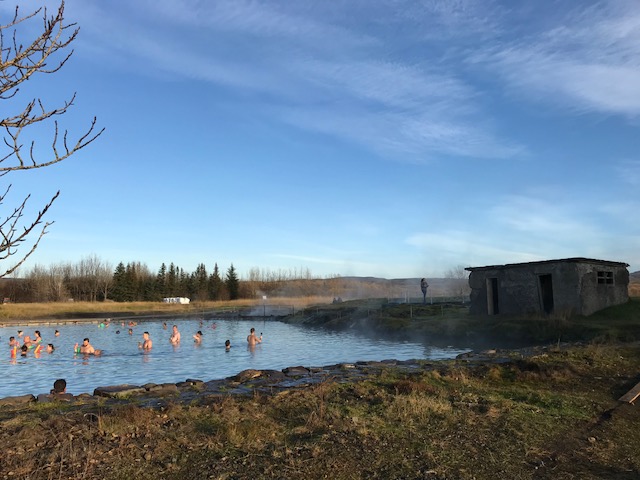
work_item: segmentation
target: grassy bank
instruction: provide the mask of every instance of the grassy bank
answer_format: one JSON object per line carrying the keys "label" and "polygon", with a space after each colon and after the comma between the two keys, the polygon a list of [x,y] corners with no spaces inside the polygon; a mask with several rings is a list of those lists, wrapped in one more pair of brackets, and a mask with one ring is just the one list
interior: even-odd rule
{"label": "grassy bank", "polygon": [[608,308],[587,317],[575,315],[571,316],[564,314],[517,316],[497,315],[491,316],[469,315],[466,306],[451,304],[418,305],[388,304],[384,299],[351,301],[338,304],[307,307],[288,319],[289,322],[335,329],[350,329],[375,334],[408,339],[427,339],[432,343],[455,344],[461,346],[484,346],[491,347],[528,345],[583,341],[622,341],[626,342],[640,340],[640,298],[635,297],[625,304]]}
{"label": "grassy bank", "polygon": [[313,479],[405,478],[450,479],[563,479],[638,478],[640,470],[639,408],[615,400],[640,379],[640,344],[621,345],[590,345],[550,351],[530,358],[515,358],[507,363],[468,364],[462,361],[437,362],[432,369],[411,374],[388,368],[361,382],[342,384],[331,381],[302,390],[289,391],[276,396],[255,395],[250,398],[214,395],[202,404],[175,404],[162,409],[142,408],[132,403],[118,406],[49,404],[0,408],[0,445],[4,453],[1,478],[47,479],[51,478],[158,479],[208,478],[221,479],[270,478]]}

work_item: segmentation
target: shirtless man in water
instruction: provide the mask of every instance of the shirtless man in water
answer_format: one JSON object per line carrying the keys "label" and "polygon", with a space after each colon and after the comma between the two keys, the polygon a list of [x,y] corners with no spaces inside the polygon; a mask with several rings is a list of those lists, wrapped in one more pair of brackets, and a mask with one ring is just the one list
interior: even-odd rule
{"label": "shirtless man in water", "polygon": [[152,341],[148,332],[144,332],[143,335],[143,342],[139,343],[139,348],[140,348],[147,351],[152,349]]}
{"label": "shirtless man in water", "polygon": [[180,343],[181,335],[179,331],[178,330],[177,325],[173,325],[173,332],[170,338],[170,342],[175,345]]}
{"label": "shirtless man in water", "polygon": [[89,355],[93,354],[94,355],[99,355],[103,352],[99,349],[95,349],[90,343],[89,338],[84,338],[82,345],[80,347],[80,353],[81,353]]}
{"label": "shirtless man in water", "polygon": [[251,347],[255,346],[257,343],[261,343],[262,341],[262,333],[258,338],[255,333],[255,328],[251,327],[250,334],[247,338],[248,345]]}

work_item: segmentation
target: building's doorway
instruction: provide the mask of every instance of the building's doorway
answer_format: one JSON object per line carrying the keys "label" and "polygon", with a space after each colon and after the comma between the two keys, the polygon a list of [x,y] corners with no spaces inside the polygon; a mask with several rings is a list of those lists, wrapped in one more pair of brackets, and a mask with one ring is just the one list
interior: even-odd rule
{"label": "building's doorway", "polygon": [[498,285],[498,278],[487,278],[487,303],[488,309],[487,314],[492,315],[499,314],[499,308]]}
{"label": "building's doorway", "polygon": [[543,275],[539,275],[539,284],[541,304],[542,311],[547,314],[552,314],[554,307],[553,289],[552,280],[552,274],[545,274]]}

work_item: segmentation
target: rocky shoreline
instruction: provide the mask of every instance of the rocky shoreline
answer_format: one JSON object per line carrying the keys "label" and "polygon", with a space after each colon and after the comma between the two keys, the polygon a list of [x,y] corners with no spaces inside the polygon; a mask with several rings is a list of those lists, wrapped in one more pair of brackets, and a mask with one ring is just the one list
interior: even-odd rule
{"label": "rocky shoreline", "polygon": [[11,396],[0,399],[0,407],[25,405],[37,402],[43,403],[56,401],[82,404],[107,401],[114,404],[130,402],[149,407],[162,407],[169,403],[208,403],[212,399],[230,395],[249,396],[257,394],[266,395],[278,395],[289,390],[302,389],[325,382],[344,383],[358,382],[379,374],[387,368],[402,372],[422,372],[452,362],[461,362],[465,364],[494,363],[503,363],[545,351],[545,346],[532,349],[515,351],[511,350],[493,350],[461,354],[454,360],[443,360],[435,361],[415,359],[402,361],[398,360],[364,361],[353,363],[344,363],[319,367],[292,366],[279,370],[258,370],[248,369],[228,378],[205,381],[198,379],[188,379],[178,383],[102,386],[95,388],[93,394],[85,393],[62,399],[50,394]]}

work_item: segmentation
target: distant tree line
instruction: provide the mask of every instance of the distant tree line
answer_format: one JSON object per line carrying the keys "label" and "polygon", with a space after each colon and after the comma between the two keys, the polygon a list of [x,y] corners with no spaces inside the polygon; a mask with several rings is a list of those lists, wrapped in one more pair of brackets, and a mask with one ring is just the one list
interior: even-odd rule
{"label": "distant tree line", "polygon": [[[244,278],[240,278],[233,264],[223,273],[215,262],[212,270],[208,270],[204,263],[199,263],[194,272],[189,272],[173,263],[163,263],[155,273],[143,262],[120,262],[115,268],[94,254],[74,263],[58,263],[46,267],[38,265],[14,278],[0,278],[0,300],[7,298],[13,302],[100,301],[160,301],[166,297],[187,297],[194,301],[219,301],[241,299],[257,299],[279,297],[309,297],[313,296],[345,299],[362,298],[421,298],[419,279],[389,280],[370,277],[339,277],[321,278],[313,277],[309,269],[271,270],[254,267],[250,269]],[[450,270],[443,281],[433,280],[429,288],[429,296],[451,296],[463,299],[468,297],[468,286],[467,273],[461,265]]]}
{"label": "distant tree line", "polygon": [[17,278],[4,280],[0,286],[0,295],[14,302],[101,301],[127,302],[132,301],[160,301],[166,297],[187,297],[195,301],[214,301],[247,298],[260,298],[264,295],[273,296],[307,296],[317,294],[319,289],[326,295],[336,291],[335,286],[329,287],[317,284],[325,281],[312,278],[311,272],[307,269],[279,270],[275,271],[252,268],[246,279],[240,279],[233,264],[222,274],[216,262],[210,272],[203,263],[199,263],[194,272],[189,272],[171,262],[168,267],[164,262],[155,274],[143,262],[121,262],[115,267],[92,254],[76,263],[66,262],[45,266],[37,265]]}
{"label": "distant tree line", "polygon": [[76,263],[59,263],[45,267],[38,264],[18,279],[6,279],[3,285],[3,295],[11,297],[11,301],[27,302],[86,301],[114,301],[118,302],[139,301],[160,301],[166,297],[187,297],[193,300],[232,300],[240,298],[242,293],[241,284],[233,264],[227,270],[223,277],[216,262],[212,272],[208,273],[204,263],[199,264],[194,272],[188,272],[171,262],[168,268],[164,262],[157,273],[153,273],[146,264],[139,262],[119,263],[115,268],[93,255],[82,259]]}

